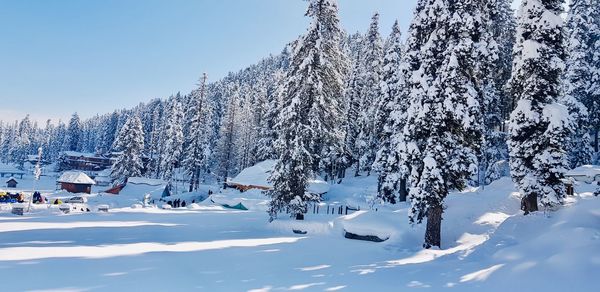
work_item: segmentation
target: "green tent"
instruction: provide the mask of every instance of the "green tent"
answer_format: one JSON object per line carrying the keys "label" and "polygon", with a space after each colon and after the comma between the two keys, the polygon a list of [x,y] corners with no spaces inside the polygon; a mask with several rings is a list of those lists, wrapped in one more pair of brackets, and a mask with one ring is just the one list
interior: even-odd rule
{"label": "green tent", "polygon": [[248,210],[242,203],[238,203],[237,205],[232,206],[228,204],[223,204],[222,206],[226,208],[232,209],[243,210],[245,211]]}

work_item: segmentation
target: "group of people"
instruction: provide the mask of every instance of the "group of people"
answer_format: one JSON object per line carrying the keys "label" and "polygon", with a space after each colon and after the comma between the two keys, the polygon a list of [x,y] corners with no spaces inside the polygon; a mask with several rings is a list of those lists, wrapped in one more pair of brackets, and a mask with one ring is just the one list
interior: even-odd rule
{"label": "group of people", "polygon": [[33,195],[33,203],[40,204],[44,204],[46,202],[46,198],[45,197],[41,195],[41,193],[37,191],[35,191]]}
{"label": "group of people", "polygon": [[1,194],[0,192],[0,202],[3,203],[23,203],[25,200],[23,193],[6,193],[2,192]]}
{"label": "group of people", "polygon": [[169,201],[166,203],[170,205],[174,208],[182,207],[186,207],[186,203],[184,199],[183,202],[181,199],[177,199],[173,201]]}

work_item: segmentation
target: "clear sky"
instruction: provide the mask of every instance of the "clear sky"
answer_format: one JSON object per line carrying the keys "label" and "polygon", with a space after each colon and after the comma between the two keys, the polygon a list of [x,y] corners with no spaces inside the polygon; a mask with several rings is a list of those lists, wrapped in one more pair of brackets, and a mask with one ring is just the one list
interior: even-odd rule
{"label": "clear sky", "polygon": [[[308,20],[304,15],[307,3],[300,0],[36,0],[0,0],[0,108],[0,120],[14,120],[28,113],[36,120],[67,118],[76,110],[82,117],[90,117],[97,113],[106,113],[118,108],[129,107],[156,97],[164,98],[178,91],[186,94],[194,87],[202,72],[207,72],[211,81],[219,79],[231,71],[237,71],[272,53],[278,53],[284,46],[306,30]],[[381,15],[382,34],[387,35],[395,19],[399,19],[404,31],[408,27],[416,0],[338,0],[342,25],[349,32],[366,31],[373,11],[379,11]]]}

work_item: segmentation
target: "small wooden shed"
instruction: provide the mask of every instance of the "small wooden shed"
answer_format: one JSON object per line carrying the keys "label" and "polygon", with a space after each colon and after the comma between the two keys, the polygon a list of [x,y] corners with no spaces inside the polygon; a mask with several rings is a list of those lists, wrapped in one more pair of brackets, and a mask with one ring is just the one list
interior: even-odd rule
{"label": "small wooden shed", "polygon": [[73,171],[69,171],[62,174],[60,178],[56,181],[60,184],[60,189],[62,189],[72,193],[85,193],[90,194],[92,185],[95,185],[95,181],[90,178],[89,176],[82,172]]}
{"label": "small wooden shed", "polygon": [[7,188],[16,188],[18,183],[16,179],[13,177],[12,177],[6,181]]}

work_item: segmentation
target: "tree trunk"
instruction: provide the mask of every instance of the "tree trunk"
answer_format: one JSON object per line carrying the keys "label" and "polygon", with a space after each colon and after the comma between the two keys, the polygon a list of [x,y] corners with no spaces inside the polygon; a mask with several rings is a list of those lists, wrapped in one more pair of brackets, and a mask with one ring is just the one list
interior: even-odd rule
{"label": "tree trunk", "polygon": [[594,144],[595,152],[598,152],[599,150],[599,131],[600,133],[599,129],[595,129],[594,138]]}
{"label": "tree trunk", "polygon": [[404,178],[403,177],[400,181],[399,200],[400,202],[404,202],[407,201],[408,192],[407,187],[407,180]]}
{"label": "tree trunk", "polygon": [[197,191],[199,189],[200,179],[200,174],[201,172],[199,168],[197,170],[196,168],[195,176],[194,187],[193,191]]}
{"label": "tree trunk", "polygon": [[430,207],[427,213],[427,223],[425,237],[425,242],[423,245],[424,248],[428,249],[434,246],[441,248],[441,226],[443,209],[441,205]]}
{"label": "tree trunk", "polygon": [[526,215],[532,212],[538,211],[537,196],[534,192],[523,197],[521,201],[521,210],[524,211],[524,215]]}
{"label": "tree trunk", "polygon": [[340,167],[338,171],[338,182],[336,183],[340,184],[345,177],[345,171],[346,171],[345,167]]}
{"label": "tree trunk", "polygon": [[192,192],[194,190],[195,178],[195,172],[194,172],[191,177],[190,180],[188,191],[188,192]]}
{"label": "tree trunk", "polygon": [[360,168],[360,161],[357,160],[356,167],[355,175],[353,176],[357,177],[360,176],[360,172],[359,174]]}

